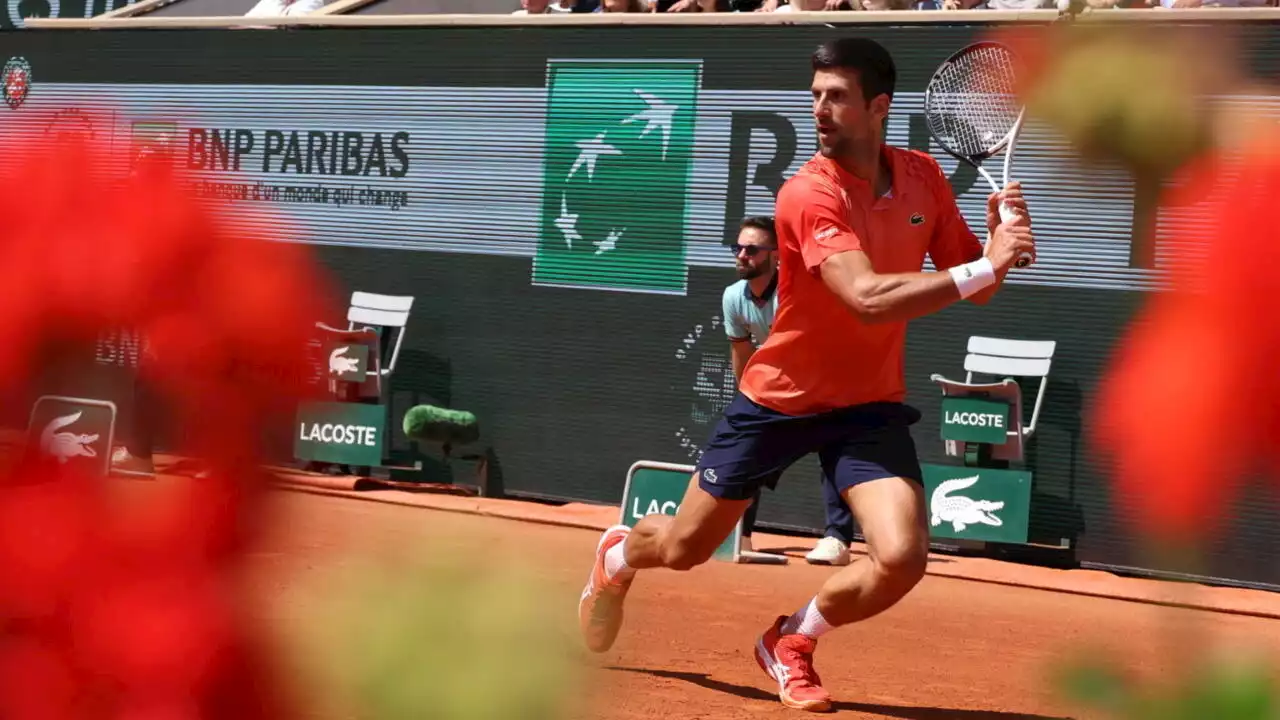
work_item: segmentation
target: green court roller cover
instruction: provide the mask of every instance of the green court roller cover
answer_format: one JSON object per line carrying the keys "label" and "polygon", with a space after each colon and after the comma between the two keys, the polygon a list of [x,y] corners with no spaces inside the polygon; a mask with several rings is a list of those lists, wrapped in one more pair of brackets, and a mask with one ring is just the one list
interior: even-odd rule
{"label": "green court roller cover", "polygon": [[474,414],[464,411],[454,410],[428,405],[418,405],[406,412],[403,422],[403,429],[406,436],[415,440],[439,442],[449,444],[464,444],[473,442],[479,438],[479,428]]}

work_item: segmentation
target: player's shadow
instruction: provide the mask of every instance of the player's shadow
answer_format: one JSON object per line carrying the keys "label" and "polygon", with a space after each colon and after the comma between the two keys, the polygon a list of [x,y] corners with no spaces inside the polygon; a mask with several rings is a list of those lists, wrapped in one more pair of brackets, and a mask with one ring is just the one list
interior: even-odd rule
{"label": "player's shadow", "polygon": [[[762,546],[754,549],[760,552],[783,555],[803,560],[805,555],[814,548],[811,546]],[[950,564],[955,562],[955,560],[931,555],[927,560],[927,564]],[[850,549],[850,555],[864,557],[867,555],[866,551],[857,549]]]}
{"label": "player's shadow", "polygon": [[[832,709],[874,714],[905,720],[1072,720],[1068,718],[1025,713],[900,705],[848,702],[835,702]],[[777,702],[777,695],[756,687],[739,685],[710,678],[706,673],[700,673],[614,666],[609,666],[604,669],[645,674],[658,677],[685,681],[708,689],[747,699]]]}

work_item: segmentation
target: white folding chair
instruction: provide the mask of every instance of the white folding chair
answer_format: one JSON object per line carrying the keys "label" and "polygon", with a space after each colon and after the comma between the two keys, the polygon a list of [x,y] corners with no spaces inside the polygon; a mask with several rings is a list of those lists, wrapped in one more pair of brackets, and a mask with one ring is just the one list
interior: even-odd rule
{"label": "white folding chair", "polygon": [[383,328],[383,332],[393,329],[396,333],[390,356],[385,367],[382,366],[381,346],[375,354],[378,359],[378,363],[372,363],[366,373],[376,377],[379,396],[382,392],[383,377],[388,377],[394,372],[406,330],[409,315],[415,299],[411,296],[394,296],[357,291],[352,293],[350,304],[347,315],[350,330],[359,327]]}
{"label": "white folding chair", "polygon": [[382,341],[371,344],[366,374],[374,383],[374,392],[381,398],[383,389],[383,380],[394,372],[406,330],[409,316],[415,298],[411,296],[396,296],[357,291],[352,293],[347,315],[348,327],[344,332],[320,322],[316,323],[317,328],[333,333],[348,333],[366,329],[382,333],[392,330],[396,333],[389,358],[384,367],[383,360]]}
{"label": "white folding chair", "polygon": [[[965,396],[977,394],[986,394],[993,399],[1003,400],[1011,406],[1007,443],[991,446],[991,457],[1000,461],[1022,461],[1025,442],[1035,431],[1045,394],[1053,356],[1056,349],[1056,341],[1035,341],[976,336],[970,336],[964,366],[966,377],[964,382],[952,381],[940,374],[931,374],[931,380],[941,386],[944,396]],[[1031,418],[1028,424],[1023,424],[1023,401],[1021,388],[1015,378],[1039,378],[1039,385]],[[946,453],[951,456],[964,456],[964,443],[946,441]],[[993,382],[974,382],[975,375],[1002,378]]]}

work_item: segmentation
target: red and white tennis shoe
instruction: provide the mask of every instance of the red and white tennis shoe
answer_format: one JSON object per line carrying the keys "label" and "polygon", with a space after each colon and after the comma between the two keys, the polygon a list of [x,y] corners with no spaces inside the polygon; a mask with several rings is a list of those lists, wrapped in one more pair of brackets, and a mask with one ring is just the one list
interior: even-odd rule
{"label": "red and white tennis shoe", "polygon": [[780,701],[787,707],[812,712],[825,712],[832,709],[831,697],[821,686],[821,681],[813,666],[813,655],[818,640],[801,634],[783,635],[780,629],[787,616],[779,616],[772,626],[756,642],[755,657],[762,669],[778,684]]}
{"label": "red and white tennis shoe", "polygon": [[581,633],[587,648],[594,652],[605,652],[613,645],[620,629],[623,617],[623,601],[635,575],[619,580],[611,580],[605,570],[605,555],[608,550],[624,540],[631,530],[625,525],[617,525],[607,529],[602,535],[597,547],[595,560],[587,583],[581,595],[578,612]]}

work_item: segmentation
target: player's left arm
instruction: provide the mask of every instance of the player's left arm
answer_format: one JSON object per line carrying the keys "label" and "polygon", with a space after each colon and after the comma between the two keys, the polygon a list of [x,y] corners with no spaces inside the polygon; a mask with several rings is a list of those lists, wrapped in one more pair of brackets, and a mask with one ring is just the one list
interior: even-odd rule
{"label": "player's left arm", "polygon": [[[938,270],[944,270],[977,260],[983,256],[984,248],[961,214],[949,184],[939,168],[939,185],[936,191],[940,210],[940,221],[934,230],[929,249],[930,256]],[[1013,181],[1003,192],[990,194],[987,199],[986,216],[988,240],[1001,223],[998,207],[1002,201],[1007,201],[1013,208],[1018,216],[1012,223],[1030,225],[1029,211],[1019,183]],[[997,282],[967,298],[971,302],[981,305],[988,303],[1001,287],[1008,271],[996,269]]]}

